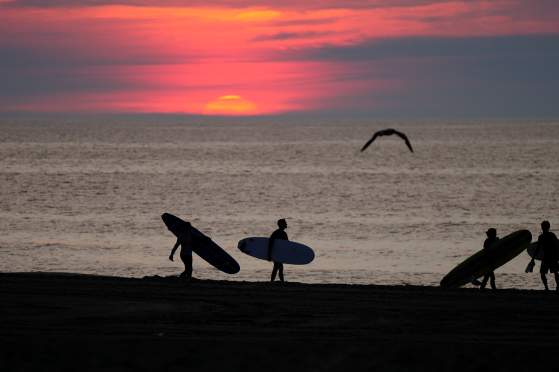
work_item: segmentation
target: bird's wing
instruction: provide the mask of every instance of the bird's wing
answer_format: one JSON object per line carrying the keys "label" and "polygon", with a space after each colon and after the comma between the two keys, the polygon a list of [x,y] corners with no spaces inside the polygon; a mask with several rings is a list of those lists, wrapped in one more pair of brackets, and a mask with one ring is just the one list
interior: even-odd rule
{"label": "bird's wing", "polygon": [[403,133],[398,131],[394,131],[394,134],[398,135],[398,136],[404,140],[407,146],[411,152],[414,152],[411,144],[407,136]]}
{"label": "bird's wing", "polygon": [[361,151],[362,153],[378,136],[378,132],[374,134],[371,139],[368,140],[362,148]]}
{"label": "bird's wing", "polygon": [[405,142],[406,144],[409,149],[412,153],[414,152],[411,144],[409,140],[406,137]]}

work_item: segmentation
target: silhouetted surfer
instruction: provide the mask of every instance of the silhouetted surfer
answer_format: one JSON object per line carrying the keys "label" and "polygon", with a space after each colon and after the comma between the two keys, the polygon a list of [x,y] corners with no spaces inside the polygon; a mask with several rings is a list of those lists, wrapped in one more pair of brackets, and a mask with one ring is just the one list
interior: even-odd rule
{"label": "silhouetted surfer", "polygon": [[[285,219],[280,219],[277,221],[278,229],[274,231],[271,235],[269,239],[268,246],[268,260],[271,261],[272,259],[272,255],[274,240],[289,240],[287,234],[284,230],[288,227]],[[273,270],[271,276],[271,283],[275,280],[277,274],[279,273],[279,278],[281,282],[284,282],[283,267],[283,263],[274,262]]]}
{"label": "silhouetted surfer", "polygon": [[185,229],[178,235],[177,240],[170,254],[169,259],[173,262],[173,256],[179,245],[181,246],[180,257],[184,264],[185,268],[184,272],[179,277],[187,280],[190,281],[192,277],[192,240],[193,242],[192,236],[191,225],[188,221],[186,224]]}
{"label": "silhouetted surfer", "polygon": [[[549,290],[546,275],[548,271],[554,274],[556,285],[556,290],[559,291],[559,266],[558,261],[559,257],[558,246],[558,240],[555,234],[550,231],[550,223],[544,220],[541,224],[542,232],[539,236],[536,249],[534,253],[533,257],[537,257],[539,251],[543,249],[543,257],[540,268],[540,275],[546,291]],[[530,265],[534,266],[534,258],[531,259]]]}
{"label": "silhouetted surfer", "polygon": [[[483,245],[484,250],[491,249],[491,246],[496,243],[499,239],[495,228],[489,228],[486,233],[487,237]],[[490,280],[491,289],[496,290],[495,280],[495,276],[493,271],[490,272],[485,274],[483,279],[480,285],[480,289],[484,289],[486,285],[488,280]]]}
{"label": "silhouetted surfer", "polygon": [[413,149],[410,142],[405,134],[394,129],[391,128],[378,131],[374,134],[372,138],[362,147],[361,152],[363,152],[376,138],[381,136],[396,135],[403,139],[405,142],[410,151],[413,152]]}

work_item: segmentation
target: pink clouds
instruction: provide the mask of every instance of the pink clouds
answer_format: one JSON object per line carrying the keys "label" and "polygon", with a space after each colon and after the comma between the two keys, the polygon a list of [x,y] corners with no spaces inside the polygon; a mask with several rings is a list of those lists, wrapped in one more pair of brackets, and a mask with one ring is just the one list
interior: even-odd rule
{"label": "pink clouds", "polygon": [[[155,1],[82,2],[83,6],[67,1],[17,1],[0,1],[0,51],[6,51],[11,64],[0,65],[0,74],[20,74],[10,80],[20,96],[8,98],[10,92],[0,92],[0,110],[32,110],[65,111],[68,105],[79,111],[126,111],[208,113],[207,106],[221,96],[242,96],[248,103],[235,114],[259,114],[311,110],[340,105],[348,108],[356,103],[367,105],[358,98],[367,92],[383,90],[391,94],[405,86],[405,82],[368,76],[348,79],[348,74],[359,77],[363,62],[290,59],[293,52],[336,47],[349,47],[378,40],[412,37],[481,37],[559,33],[559,24],[548,14],[559,11],[551,3],[540,2],[548,11],[525,11],[522,1],[403,1],[386,3],[377,1],[309,2],[302,7],[296,2],[284,2],[279,6],[248,1],[215,3],[209,6],[201,2],[170,1],[161,6]],[[32,85],[47,82],[41,91]],[[34,93],[25,95],[26,89]]]}

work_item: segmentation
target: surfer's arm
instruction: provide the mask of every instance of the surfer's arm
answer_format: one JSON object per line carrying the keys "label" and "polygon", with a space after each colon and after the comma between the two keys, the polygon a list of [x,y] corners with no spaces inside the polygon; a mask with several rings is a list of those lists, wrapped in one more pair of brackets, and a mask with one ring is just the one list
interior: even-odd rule
{"label": "surfer's arm", "polygon": [[177,249],[180,244],[180,242],[178,238],[177,241],[172,249],[172,250],[169,257],[170,260],[173,261],[173,257]]}
{"label": "surfer's arm", "polygon": [[535,261],[535,257],[537,257],[541,247],[540,239],[538,239],[536,246],[536,248],[532,257],[531,262],[533,262]]}

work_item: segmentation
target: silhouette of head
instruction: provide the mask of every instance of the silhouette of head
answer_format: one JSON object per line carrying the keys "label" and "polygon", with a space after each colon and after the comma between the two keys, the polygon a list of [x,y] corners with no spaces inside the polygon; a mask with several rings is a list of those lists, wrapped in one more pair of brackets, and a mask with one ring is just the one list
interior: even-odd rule
{"label": "silhouette of head", "polygon": [[486,232],[487,236],[490,238],[492,238],[496,237],[497,233],[495,228],[489,228]]}
{"label": "silhouette of head", "polygon": [[279,219],[277,222],[278,227],[282,229],[286,229],[287,228],[287,224],[286,220],[282,218],[283,219]]}
{"label": "silhouette of head", "polygon": [[545,220],[546,221],[542,221],[541,226],[543,232],[548,232],[550,228],[550,224],[549,221]]}
{"label": "silhouette of head", "polygon": [[192,227],[191,223],[186,221],[185,226],[185,231],[189,231]]}

